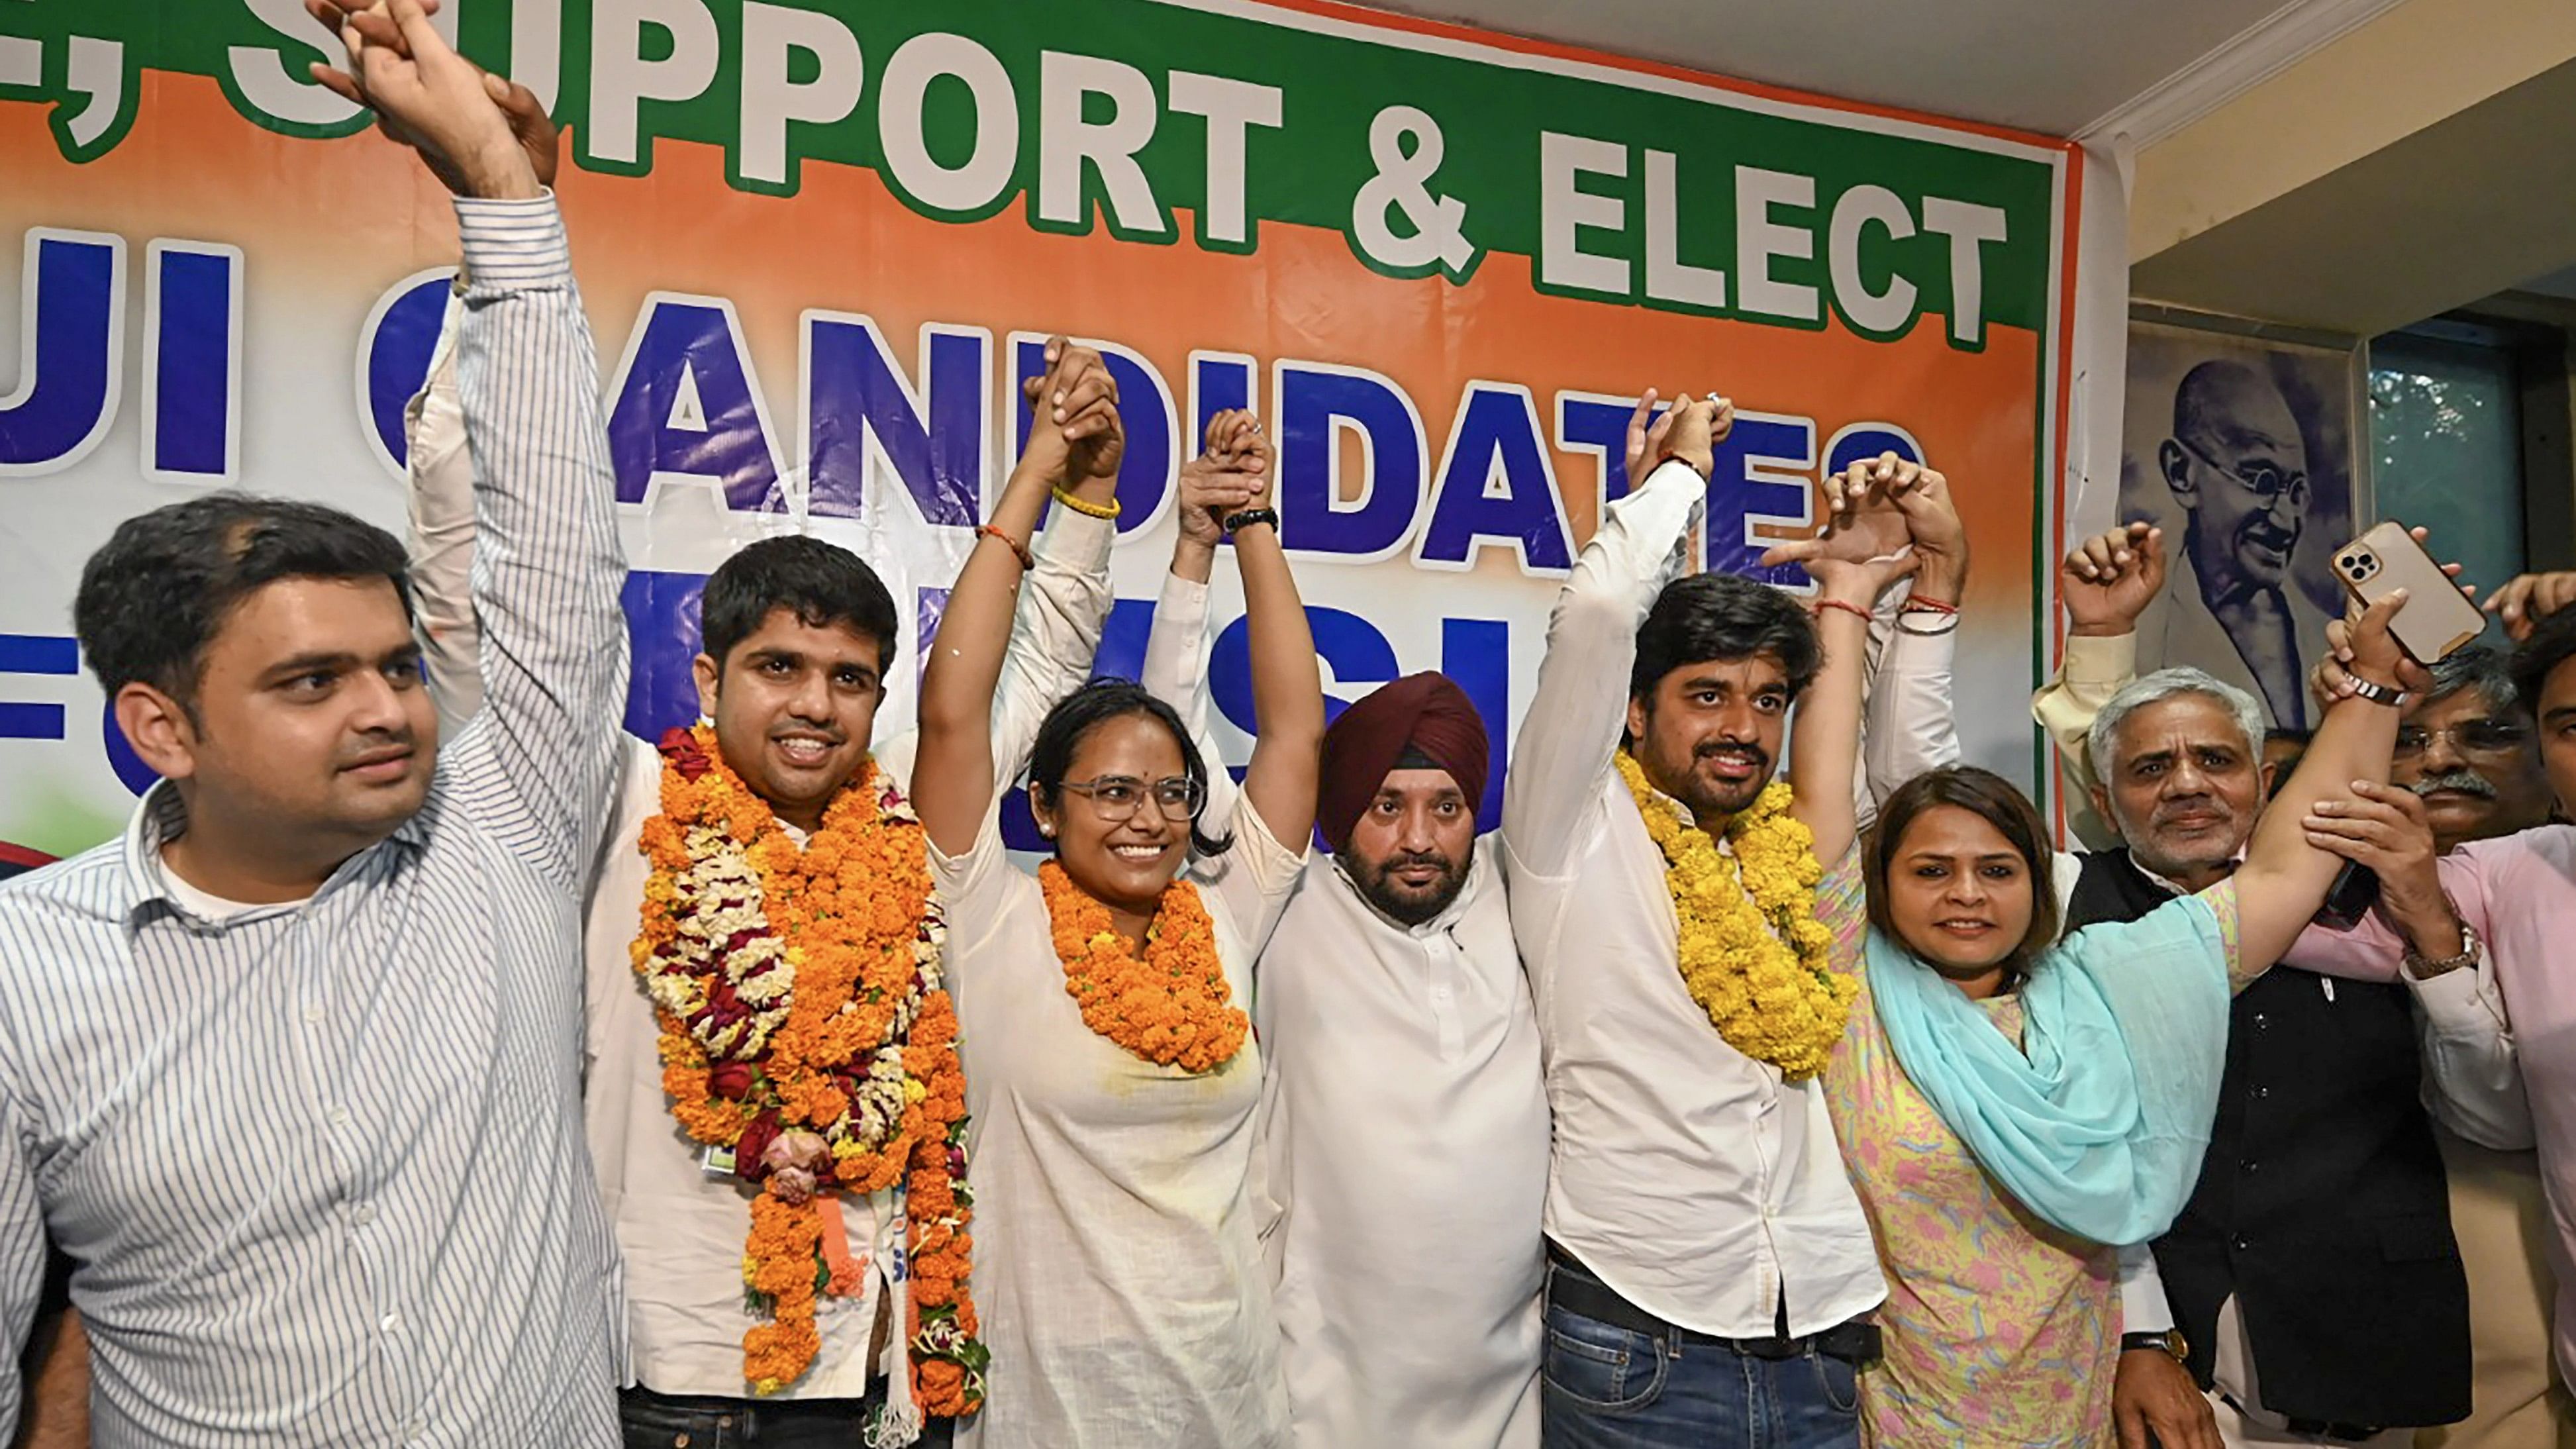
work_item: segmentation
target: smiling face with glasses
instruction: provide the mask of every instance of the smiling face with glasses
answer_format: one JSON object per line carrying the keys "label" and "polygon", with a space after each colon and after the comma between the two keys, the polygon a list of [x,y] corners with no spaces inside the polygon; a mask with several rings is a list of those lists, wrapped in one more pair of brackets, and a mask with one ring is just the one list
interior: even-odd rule
{"label": "smiling face with glasses", "polygon": [[1074,884],[1116,912],[1150,917],[1186,860],[1194,820],[1205,802],[1204,784],[1192,778],[1175,733],[1154,715],[1129,713],[1089,723],[1074,744],[1060,781],[1031,790],[1031,806],[1041,829],[1056,843],[1059,861]]}
{"label": "smiling face with glasses", "polygon": [[2187,545],[2206,596],[2214,599],[2240,586],[2277,587],[2285,580],[2313,493],[2304,443],[2296,421],[2275,385],[2248,368],[2195,369],[2177,406],[2187,412],[2159,455],[2167,483],[2193,519]]}

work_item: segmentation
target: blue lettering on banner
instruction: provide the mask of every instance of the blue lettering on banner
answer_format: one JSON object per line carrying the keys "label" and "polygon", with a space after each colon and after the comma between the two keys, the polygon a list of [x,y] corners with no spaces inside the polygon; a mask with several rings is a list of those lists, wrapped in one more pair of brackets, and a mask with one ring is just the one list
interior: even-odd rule
{"label": "blue lettering on banner", "polygon": [[1509,755],[1510,726],[1509,703],[1509,624],[1501,619],[1449,618],[1442,621],[1441,671],[1466,693],[1481,717],[1489,743],[1488,775],[1482,798],[1475,803],[1479,833],[1497,828],[1501,820],[1501,805]]}
{"label": "blue lettering on banner", "polygon": [[1543,441],[1534,401],[1527,387],[1476,381],[1465,390],[1447,445],[1429,521],[1415,550],[1415,563],[1428,567],[1472,568],[1476,553],[1490,543],[1510,546],[1524,575],[1562,576],[1571,569],[1570,529]]}
{"label": "blue lettering on banner", "polygon": [[[74,637],[0,634],[0,675],[75,675],[78,670],[78,647]],[[66,738],[66,711],[60,704],[0,701],[0,738],[59,739]]]}
{"label": "blue lettering on banner", "polygon": [[148,475],[192,481],[228,481],[237,474],[240,400],[240,339],[238,326],[242,253],[235,247],[156,239],[148,249],[148,303],[144,461]]}
{"label": "blue lettering on banner", "polygon": [[1757,561],[1770,545],[1761,538],[1757,525],[1768,524],[1794,529],[1813,523],[1813,486],[1808,473],[1815,465],[1816,426],[1812,419],[1738,412],[1728,436],[1716,443],[1706,519],[1707,568],[1794,589],[1805,589],[1809,582],[1804,570],[1794,565],[1764,567]]}
{"label": "blue lettering on banner", "polygon": [[0,401],[0,474],[37,475],[73,465],[98,443],[112,422],[121,381],[125,263],[121,237],[34,227],[26,234],[20,375],[16,392]]}
{"label": "blue lettering on banner", "polygon": [[874,321],[863,316],[810,312],[805,315],[805,392],[810,422],[806,446],[813,514],[860,518],[870,465],[881,463],[897,478],[927,523],[970,528],[980,519],[986,425],[985,403],[990,387],[990,337],[980,330],[937,326],[923,328],[923,385],[918,391],[897,365]]}
{"label": "blue lettering on banner", "polygon": [[453,282],[451,271],[443,270],[421,279],[380,306],[372,332],[361,342],[368,421],[384,454],[399,471],[407,465],[408,441],[403,424],[407,405],[426,382]]}
{"label": "blue lettering on banner", "polygon": [[651,743],[670,729],[691,725],[701,717],[693,666],[701,641],[700,604],[707,576],[691,573],[638,570],[629,571],[621,593],[630,644],[630,679],[624,721],[627,731]]}
{"label": "blue lettering on banner", "polygon": [[[1628,477],[1625,460],[1627,426],[1635,406],[1635,399],[1616,399],[1587,394],[1560,392],[1557,399],[1557,436],[1559,445],[1567,450],[1589,453],[1597,459],[1604,504],[1625,496],[1637,482]],[[1650,413],[1649,424],[1667,410],[1659,406]]]}
{"label": "blue lettering on banner", "polygon": [[[1411,399],[1389,379],[1367,370],[1284,360],[1276,364],[1274,390],[1277,418],[1280,479],[1276,492],[1284,547],[1294,556],[1366,563],[1395,554],[1412,533],[1425,481],[1426,444],[1421,420]],[[1353,430],[1364,443],[1360,499],[1349,504],[1342,500],[1341,433]]]}
{"label": "blue lettering on banner", "polygon": [[674,475],[719,486],[728,507],[742,511],[787,511],[772,434],[731,304],[721,299],[657,293],[648,298],[610,392],[609,449],[619,503],[643,503],[655,478]]}
{"label": "blue lettering on banner", "polygon": [[1925,461],[1919,442],[1908,431],[1887,423],[1868,422],[1848,425],[1834,434],[1825,449],[1824,472],[1830,476],[1863,459],[1873,459],[1891,451],[1902,459],[1919,464]]}

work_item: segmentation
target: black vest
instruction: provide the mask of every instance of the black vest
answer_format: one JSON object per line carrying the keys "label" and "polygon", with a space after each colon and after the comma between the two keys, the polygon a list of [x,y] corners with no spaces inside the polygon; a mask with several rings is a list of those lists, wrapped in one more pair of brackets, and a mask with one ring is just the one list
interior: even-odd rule
{"label": "black vest", "polygon": [[[2197,1186],[2177,1222],[2152,1248],[2197,1380],[2210,1383],[2218,1309],[2231,1294],[2239,1300],[2263,1408],[2287,1416],[2387,1428],[2437,1425],[2466,1418],[2472,1402],[2467,1289],[2450,1223],[2444,1169],[2421,1101],[2418,1027],[2405,986],[2340,980],[2279,966],[2235,998],[2217,1115]],[[2066,926],[2134,920],[2173,898],[2119,851],[2084,855]]]}

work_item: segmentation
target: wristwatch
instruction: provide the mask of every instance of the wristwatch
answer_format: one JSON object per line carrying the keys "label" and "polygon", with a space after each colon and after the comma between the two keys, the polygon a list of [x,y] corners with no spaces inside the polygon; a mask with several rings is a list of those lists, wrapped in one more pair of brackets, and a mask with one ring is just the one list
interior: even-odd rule
{"label": "wristwatch", "polygon": [[2167,1353],[2178,1362],[2187,1359],[2187,1342],[2179,1327],[2157,1332],[2131,1332],[2123,1334],[2120,1345],[2122,1352],[2149,1350]]}
{"label": "wristwatch", "polygon": [[2354,696],[2378,704],[2394,708],[2403,708],[2408,696],[2403,690],[2381,685],[2356,675],[2348,674],[2347,681]]}
{"label": "wristwatch", "polygon": [[1276,529],[1279,525],[1279,515],[1274,508],[1262,507],[1237,512],[1227,516],[1221,521],[1225,533],[1232,534],[1260,524],[1267,524]]}
{"label": "wristwatch", "polygon": [[2481,952],[2481,942],[2472,928],[2462,921],[2459,928],[2462,945],[2458,954],[2440,959],[2425,959],[2410,943],[2403,952],[2402,960],[2407,973],[2419,981],[2435,978],[2475,963]]}

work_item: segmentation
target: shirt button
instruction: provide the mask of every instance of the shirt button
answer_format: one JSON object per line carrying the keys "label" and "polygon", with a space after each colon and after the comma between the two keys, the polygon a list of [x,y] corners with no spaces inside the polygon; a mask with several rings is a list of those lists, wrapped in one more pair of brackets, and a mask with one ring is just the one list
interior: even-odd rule
{"label": "shirt button", "polygon": [[335,1104],[328,1109],[327,1118],[333,1127],[347,1128],[352,1122],[352,1115],[345,1106]]}
{"label": "shirt button", "polygon": [[319,1002],[307,1004],[303,1011],[304,1020],[311,1024],[321,1024],[325,1019],[326,1014],[323,1006]]}
{"label": "shirt button", "polygon": [[398,1312],[389,1312],[383,1316],[380,1322],[380,1328],[383,1333],[390,1334],[398,1332],[401,1327],[401,1318]]}
{"label": "shirt button", "polygon": [[2257,1030],[2268,1030],[2268,1013],[2258,1011],[2253,1018],[2253,1024]]}
{"label": "shirt button", "polygon": [[353,1220],[360,1227],[371,1225],[376,1216],[376,1210],[371,1203],[361,1203],[355,1207],[352,1214]]}
{"label": "shirt button", "polygon": [[2246,1159],[2240,1162],[2240,1167],[2243,1172],[2249,1175],[2259,1171],[2259,1162],[2253,1159]]}
{"label": "shirt button", "polygon": [[2253,1089],[2252,1095],[2257,1100],[2267,1099],[2271,1094],[2269,1086],[2258,1086]]}
{"label": "shirt button", "polygon": [[2251,1246],[2250,1238],[2245,1235],[2240,1234],[2231,1239],[2231,1246],[2235,1251],[2242,1252],[2250,1250]]}

